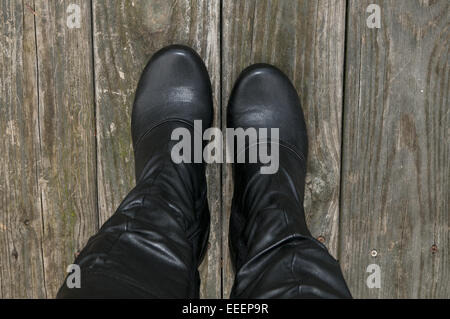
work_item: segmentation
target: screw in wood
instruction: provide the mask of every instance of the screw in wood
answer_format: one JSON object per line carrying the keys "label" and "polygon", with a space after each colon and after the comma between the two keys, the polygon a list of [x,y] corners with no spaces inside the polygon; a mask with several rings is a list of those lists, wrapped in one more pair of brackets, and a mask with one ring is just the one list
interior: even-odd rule
{"label": "screw in wood", "polygon": [[437,245],[435,244],[433,244],[431,248],[431,250],[433,254],[436,253],[437,253],[438,249]]}
{"label": "screw in wood", "polygon": [[373,249],[370,253],[370,254],[373,258],[377,257],[378,253],[376,249]]}

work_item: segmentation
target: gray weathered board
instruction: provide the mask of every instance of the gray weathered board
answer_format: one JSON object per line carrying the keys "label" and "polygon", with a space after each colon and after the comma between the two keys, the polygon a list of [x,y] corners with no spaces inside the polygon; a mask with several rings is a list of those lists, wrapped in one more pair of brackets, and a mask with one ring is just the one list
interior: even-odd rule
{"label": "gray weathered board", "polygon": [[81,0],[70,2],[79,4],[82,14],[87,20],[77,30],[66,28],[66,10],[68,3],[57,1],[37,1],[34,5],[19,1],[1,1],[2,34],[1,40],[1,112],[0,125],[3,139],[1,145],[1,233],[1,297],[51,297],[55,295],[64,277],[67,264],[73,259],[76,252],[84,246],[88,237],[96,231],[98,219],[95,174],[95,155],[92,56],[89,3]]}
{"label": "gray weathered board", "polygon": [[[449,85],[449,1],[397,1],[351,0],[349,4],[346,55],[346,70],[344,120],[343,166],[341,208],[340,257],[342,266],[352,292],[356,297],[385,298],[450,298],[449,255],[450,146]],[[378,3],[382,9],[381,29],[367,29],[365,10],[370,3]],[[375,263],[381,267],[381,289],[369,289],[366,284],[367,266]],[[373,249],[378,254],[374,259],[371,253]],[[431,251],[434,244],[438,251]]]}
{"label": "gray weathered board", "polygon": [[0,149],[0,288],[0,297],[5,298],[46,298],[42,249],[42,214],[37,169],[39,165],[38,100],[34,15],[28,12],[21,2],[11,0],[0,2],[0,130],[1,134]]}
{"label": "gray weathered board", "polygon": [[[98,0],[32,1],[0,0],[0,251],[0,298],[53,298],[74,256],[115,210],[125,195],[134,185],[133,159],[130,132],[130,115],[136,84],[143,67],[154,52],[167,44],[178,43],[192,46],[203,58],[210,74],[213,87],[216,127],[225,127],[227,102],[233,83],[244,68],[255,62],[273,63],[287,74],[300,94],[308,125],[310,148],[305,204],[308,221],[314,236],[319,237],[341,262],[344,273],[354,297],[417,298],[450,297],[449,279],[449,204],[450,198],[449,93],[449,2],[445,0],[195,0]],[[208,196],[212,217],[208,254],[200,269],[202,281],[201,296],[208,298],[228,297],[234,277],[228,252],[228,220],[233,188],[230,166],[211,165],[208,169]],[[381,266],[381,289],[369,289],[366,284],[367,268],[371,263]],[[368,4],[377,3],[381,9],[381,29],[369,29],[366,24]],[[71,3],[81,7],[81,28],[69,29],[66,23]]]}

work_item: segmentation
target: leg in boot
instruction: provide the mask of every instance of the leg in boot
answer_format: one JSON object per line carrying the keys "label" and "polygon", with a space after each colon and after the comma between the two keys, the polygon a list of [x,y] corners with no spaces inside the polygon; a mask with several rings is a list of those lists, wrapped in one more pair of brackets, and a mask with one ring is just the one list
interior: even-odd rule
{"label": "leg in boot", "polygon": [[212,100],[210,83],[206,69],[198,55],[190,49],[182,46],[170,46],[156,53],[145,68],[137,89],[132,118],[132,133],[135,156],[137,185],[124,200],[116,212],[89,241],[74,263],[81,267],[81,289],[69,289],[64,282],[58,294],[58,298],[199,298],[199,277],[197,269],[207,242],[209,227],[209,214],[206,195],[205,167],[203,163],[193,164],[184,163],[176,164],[172,161],[171,151],[176,142],[171,140],[172,131],[177,128],[185,128],[192,134],[202,134],[193,130],[193,120],[202,120],[204,128],[210,127],[212,116]]}
{"label": "leg in boot", "polygon": [[[295,89],[285,75],[274,67],[267,65],[254,65],[243,72],[236,84],[230,98],[228,110],[228,128],[254,128],[279,128],[279,140],[268,143],[258,137],[257,143],[247,143],[243,149],[237,149],[238,143],[234,143],[234,154],[246,154],[247,163],[234,164],[233,173],[235,184],[230,225],[230,248],[236,274],[231,298],[347,298],[351,296],[341,272],[339,265],[323,245],[312,237],[306,225],[303,204],[307,152],[308,148],[306,128],[298,96]],[[249,154],[255,148],[265,146],[273,151],[276,146],[279,152],[278,170],[273,174],[262,174],[261,169],[264,165],[260,163],[248,163]]]}

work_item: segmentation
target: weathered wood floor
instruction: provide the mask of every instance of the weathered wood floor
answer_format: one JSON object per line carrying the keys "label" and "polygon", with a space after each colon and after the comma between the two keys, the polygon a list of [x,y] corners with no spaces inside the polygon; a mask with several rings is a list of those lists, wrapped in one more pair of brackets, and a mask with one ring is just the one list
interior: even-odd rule
{"label": "weathered wood floor", "polygon": [[[134,92],[140,72],[152,54],[161,47],[174,43],[189,44],[204,58],[213,84],[216,127],[224,127],[227,101],[233,83],[242,69],[255,62],[274,63],[289,76],[297,88],[302,100],[310,136],[309,170],[305,203],[309,224],[314,235],[324,242],[340,261],[353,295],[358,298],[450,298],[449,221],[450,184],[449,47],[450,3],[446,0],[149,0],[112,1],[102,0],[0,0],[0,292],[2,298],[53,298],[74,256],[112,213],[134,184],[133,161],[130,133],[130,115]],[[227,243],[227,231],[232,191],[230,167],[213,165],[208,168],[209,202],[212,214],[212,229],[207,257],[201,267],[203,298],[228,297],[233,281]],[[375,263],[381,267],[381,289],[366,286],[367,266]],[[368,6],[373,3],[381,7],[381,28],[370,29],[366,24]],[[71,4],[80,6],[81,28],[68,28],[67,19],[76,12]]]}

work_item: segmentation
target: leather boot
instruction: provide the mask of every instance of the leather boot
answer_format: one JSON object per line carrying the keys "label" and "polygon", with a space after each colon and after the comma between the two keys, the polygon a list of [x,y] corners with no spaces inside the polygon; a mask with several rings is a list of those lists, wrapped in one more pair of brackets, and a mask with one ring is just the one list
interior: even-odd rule
{"label": "leather boot", "polygon": [[186,128],[193,136],[204,132],[194,132],[193,125],[194,120],[202,120],[203,128],[208,128],[212,124],[213,108],[211,86],[206,68],[201,59],[192,49],[182,46],[169,46],[155,53],[145,68],[138,85],[132,115],[132,135],[135,157],[136,186],[125,199],[116,212],[89,241],[75,262],[81,267],[81,289],[69,289],[64,282],[58,294],[58,298],[198,298],[200,281],[197,268],[205,251],[209,230],[209,212],[207,203],[205,169],[204,163],[185,163],[175,164],[171,157],[171,150],[177,142],[171,140],[173,129]]}
{"label": "leather boot", "polygon": [[[258,128],[279,128],[279,141],[270,138],[264,142],[259,136],[256,144],[247,142],[244,149],[237,149],[238,144],[234,143],[235,164],[233,164],[234,190],[229,235],[230,251],[236,275],[231,298],[346,298],[351,296],[341,272],[339,265],[322,244],[312,237],[306,225],[303,204],[308,146],[307,131],[299,98],[295,89],[286,76],[278,69],[270,65],[260,64],[251,66],[242,72],[233,89],[228,106],[228,128]],[[245,151],[247,160],[252,148],[266,146],[271,150],[278,145],[279,151],[279,168],[274,174],[261,174],[261,167],[266,166],[259,161],[255,163],[236,163],[238,154]]]}

